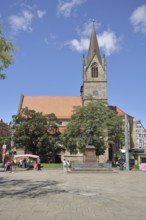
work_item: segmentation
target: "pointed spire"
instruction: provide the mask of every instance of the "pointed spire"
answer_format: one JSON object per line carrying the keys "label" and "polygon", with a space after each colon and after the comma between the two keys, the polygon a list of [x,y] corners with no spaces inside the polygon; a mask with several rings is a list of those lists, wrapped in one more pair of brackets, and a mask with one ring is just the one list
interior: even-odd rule
{"label": "pointed spire", "polygon": [[85,55],[83,53],[83,66],[87,65],[86,64]]}
{"label": "pointed spire", "polygon": [[89,48],[88,53],[88,59],[87,57],[88,64],[89,64],[95,54],[96,54],[97,57],[100,63],[102,63],[101,59],[100,52],[99,48],[96,34],[95,25],[94,26],[95,21],[93,19],[93,24],[92,31],[91,35]]}
{"label": "pointed spire", "polygon": [[106,71],[106,59],[105,54],[103,54],[102,63],[102,65],[105,71]]}

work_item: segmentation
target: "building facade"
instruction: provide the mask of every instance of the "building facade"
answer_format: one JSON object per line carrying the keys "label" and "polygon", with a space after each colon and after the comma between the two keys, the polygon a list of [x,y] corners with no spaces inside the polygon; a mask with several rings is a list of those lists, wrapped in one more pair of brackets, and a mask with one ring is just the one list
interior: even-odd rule
{"label": "building facade", "polygon": [[90,42],[87,59],[86,60],[84,56],[83,59],[83,84],[81,87],[81,91],[80,89],[83,105],[84,105],[91,100],[91,98],[96,101],[100,100],[101,101],[106,101],[107,103],[107,90],[106,71],[106,61],[104,56],[101,60],[101,58],[98,42],[94,25],[94,22],[93,25],[90,41]]}
{"label": "building facade", "polygon": [[[9,133],[9,124],[4,122],[3,121],[0,117],[0,139],[2,139],[8,135]],[[0,144],[0,163],[2,160],[2,148],[3,144],[6,144],[2,141]]]}
{"label": "building facade", "polygon": [[140,120],[136,120],[138,121],[134,121],[134,130],[133,134],[134,144],[134,148],[137,149],[143,149],[146,154],[146,131]]}

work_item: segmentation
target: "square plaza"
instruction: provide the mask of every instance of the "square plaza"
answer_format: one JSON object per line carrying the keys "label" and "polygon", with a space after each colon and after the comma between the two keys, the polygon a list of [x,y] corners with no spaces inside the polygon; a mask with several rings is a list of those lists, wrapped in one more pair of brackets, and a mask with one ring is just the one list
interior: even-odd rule
{"label": "square plaza", "polygon": [[1,220],[21,220],[25,219],[30,220],[47,220],[45,219],[54,220],[100,220],[145,220],[146,212],[146,191],[145,187],[146,179],[146,173],[139,171],[119,171],[111,173],[98,172],[94,173],[85,172],[79,173],[64,173],[62,169],[56,170],[48,170],[36,171],[32,170],[28,171],[16,171],[12,173],[0,171],[0,215]]}

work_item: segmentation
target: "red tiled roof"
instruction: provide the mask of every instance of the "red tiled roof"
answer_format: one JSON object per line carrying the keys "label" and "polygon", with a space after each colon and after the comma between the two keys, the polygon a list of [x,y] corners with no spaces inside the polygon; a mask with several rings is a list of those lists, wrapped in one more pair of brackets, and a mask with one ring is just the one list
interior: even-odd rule
{"label": "red tiled roof", "polygon": [[[37,112],[42,112],[43,114],[47,114],[54,113],[58,119],[69,119],[73,113],[74,107],[78,106],[82,106],[82,100],[80,96],[23,96],[21,105],[20,107],[21,109],[27,107],[32,110],[34,110]],[[120,116],[124,116],[126,113],[118,107],[116,106],[109,106],[109,108],[113,110]]]}
{"label": "red tiled roof", "polygon": [[133,117],[129,115],[119,108],[120,107],[114,106],[109,106],[110,109],[114,110],[116,114],[120,116],[124,116],[126,114],[131,117],[133,118]]}
{"label": "red tiled roof", "polygon": [[125,112],[121,110],[121,109],[116,106],[109,106],[109,108],[115,111],[115,113],[119,115],[120,116],[124,116],[125,114]]}
{"label": "red tiled roof", "polygon": [[32,110],[34,110],[37,112],[41,112],[44,114],[48,114],[53,113],[55,114],[57,118],[68,119],[70,118],[73,113],[73,110],[75,106],[82,106],[82,101],[80,96],[23,96],[22,102],[20,107],[21,109],[27,107]]}

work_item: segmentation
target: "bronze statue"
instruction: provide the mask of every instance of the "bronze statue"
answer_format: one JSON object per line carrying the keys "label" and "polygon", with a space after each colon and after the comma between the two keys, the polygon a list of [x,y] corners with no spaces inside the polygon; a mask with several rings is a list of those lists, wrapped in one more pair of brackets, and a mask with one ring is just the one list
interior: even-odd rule
{"label": "bronze statue", "polygon": [[90,128],[86,131],[87,138],[88,136],[87,143],[89,145],[93,145],[93,130],[94,129]]}

